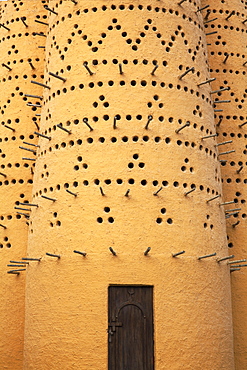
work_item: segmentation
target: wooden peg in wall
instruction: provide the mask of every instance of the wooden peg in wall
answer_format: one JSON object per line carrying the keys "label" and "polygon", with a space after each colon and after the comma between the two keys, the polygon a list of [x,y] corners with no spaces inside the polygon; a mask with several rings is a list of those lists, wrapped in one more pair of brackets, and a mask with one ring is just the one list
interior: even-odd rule
{"label": "wooden peg in wall", "polygon": [[7,229],[7,227],[5,225],[1,224],[0,223],[0,227],[5,228],[3,229]]}
{"label": "wooden peg in wall", "polygon": [[206,258],[213,257],[211,256],[216,256],[217,253],[216,252],[211,254],[210,254],[198,257],[197,259],[200,260]]}
{"label": "wooden peg in wall", "polygon": [[191,193],[195,191],[196,189],[197,188],[192,188],[192,189],[184,193],[185,197],[186,196]]}
{"label": "wooden peg in wall", "polygon": [[115,256],[117,256],[117,254],[113,249],[112,247],[109,247],[110,252]]}
{"label": "wooden peg in wall", "polygon": [[90,69],[88,66],[88,62],[86,60],[83,64],[83,65],[92,77],[93,73],[94,74]]}
{"label": "wooden peg in wall", "polygon": [[25,203],[19,202],[20,205],[31,206],[39,207],[38,206],[38,204]]}
{"label": "wooden peg in wall", "polygon": [[218,19],[217,17],[209,20],[206,20],[204,23],[204,25],[212,22]]}
{"label": "wooden peg in wall", "polygon": [[15,270],[11,270],[6,272],[9,274],[15,274],[19,275],[19,272],[22,271],[26,271],[26,269],[17,269]]}
{"label": "wooden peg in wall", "polygon": [[190,67],[192,68],[187,69],[184,73],[179,76],[179,80],[183,80],[181,79],[188,74],[190,72],[194,72],[195,68],[194,67]]}
{"label": "wooden peg in wall", "polygon": [[68,133],[69,134],[71,134],[71,131],[63,127],[61,123],[56,125],[56,126],[62,130]]}
{"label": "wooden peg in wall", "polygon": [[230,103],[232,101],[230,100],[215,100],[214,102],[213,100],[213,104],[227,103]]}
{"label": "wooden peg in wall", "polygon": [[24,157],[21,159],[24,160],[36,161],[36,159]]}
{"label": "wooden peg in wall", "polygon": [[122,76],[123,72],[122,65],[123,64],[119,63],[119,72]]}
{"label": "wooden peg in wall", "polygon": [[130,192],[130,189],[128,189],[125,194],[126,197],[128,197]]}
{"label": "wooden peg in wall", "polygon": [[208,8],[209,8],[210,5],[205,5],[204,7],[200,8],[196,11],[197,12],[195,13],[200,12],[205,9]]}
{"label": "wooden peg in wall", "polygon": [[234,10],[230,13],[229,14],[225,19],[226,20],[228,20],[231,16],[235,15],[235,11]]}
{"label": "wooden peg in wall", "polygon": [[228,204],[233,204],[236,202],[234,201],[228,201],[230,202],[226,202],[219,204],[219,206],[230,205]]}
{"label": "wooden peg in wall", "polygon": [[26,217],[28,220],[30,217],[30,215],[25,213],[20,212],[16,212],[17,214],[22,215]]}
{"label": "wooden peg in wall", "polygon": [[181,6],[183,2],[188,1],[186,0],[182,0],[177,4],[180,6]]}
{"label": "wooden peg in wall", "polygon": [[38,132],[34,132],[34,134],[36,134],[38,136],[45,138],[49,140],[51,140],[51,137],[48,136],[40,133]]}
{"label": "wooden peg in wall", "polygon": [[156,64],[153,69],[151,73],[151,75],[155,75],[154,74],[158,67],[158,64]]}
{"label": "wooden peg in wall", "polygon": [[0,27],[2,27],[9,31],[11,30],[3,24],[0,23]]}
{"label": "wooden peg in wall", "polygon": [[144,255],[147,256],[151,249],[151,247],[149,247],[145,250]]}
{"label": "wooden peg in wall", "polygon": [[36,32],[32,34],[35,36],[39,36],[48,37],[43,33],[41,31],[41,33]]}
{"label": "wooden peg in wall", "polygon": [[99,187],[100,191],[102,196],[105,196],[105,194],[102,187]]}
{"label": "wooden peg in wall", "polygon": [[210,138],[217,137],[218,136],[217,132],[216,134],[213,134],[202,137],[201,140],[207,139]]}
{"label": "wooden peg in wall", "polygon": [[212,78],[208,79],[206,81],[202,82],[196,86],[198,86],[198,87],[211,82],[216,80],[216,78]]}
{"label": "wooden peg in wall", "polygon": [[93,129],[89,123],[88,122],[88,118],[84,117],[86,118],[83,118],[83,122],[89,127],[90,131],[93,131]]}
{"label": "wooden peg in wall", "polygon": [[215,125],[218,127],[219,127],[223,119],[223,117],[220,117],[220,118],[217,124]]}
{"label": "wooden peg in wall", "polygon": [[29,64],[32,69],[34,70],[35,68],[32,62],[30,61],[28,61]]}
{"label": "wooden peg in wall", "polygon": [[229,53],[226,53],[226,55],[223,61],[223,64],[226,64],[226,62],[230,55]]}
{"label": "wooden peg in wall", "polygon": [[39,82],[31,80],[31,83],[36,84],[45,88],[50,89],[50,87],[49,86]]}
{"label": "wooden peg in wall", "polygon": [[208,8],[205,18],[204,16],[204,20],[207,20],[211,12],[210,8],[209,10]]}
{"label": "wooden peg in wall", "polygon": [[240,128],[247,124],[247,121],[243,123],[237,126],[241,127]]}
{"label": "wooden peg in wall", "polygon": [[7,176],[7,175],[1,172],[0,171],[0,175],[6,178]]}
{"label": "wooden peg in wall", "polygon": [[221,92],[225,91],[230,90],[230,87],[229,86],[227,87],[216,90],[210,92],[210,94],[218,93]]}
{"label": "wooden peg in wall", "polygon": [[13,131],[14,133],[15,131],[15,129],[5,124],[3,124],[3,127],[5,127]]}
{"label": "wooden peg in wall", "polygon": [[243,169],[243,166],[242,166],[235,172],[239,174]]}
{"label": "wooden peg in wall", "polygon": [[117,127],[117,120],[119,120],[119,115],[115,115],[117,116],[114,116],[113,129],[116,129]]}
{"label": "wooden peg in wall", "polygon": [[185,251],[180,251],[180,252],[173,254],[172,253],[172,257],[176,257],[180,255],[185,253]]}
{"label": "wooden peg in wall", "polygon": [[41,108],[43,106],[40,104],[36,104],[28,103],[25,105],[38,108]]}
{"label": "wooden peg in wall", "polygon": [[53,10],[46,5],[44,5],[44,8],[49,11],[56,15],[58,15],[58,13]]}
{"label": "wooden peg in wall", "polygon": [[52,198],[42,195],[40,196],[43,198],[54,202],[57,200],[53,198]]}
{"label": "wooden peg in wall", "polygon": [[228,256],[218,259],[217,260],[218,263],[223,261],[228,260],[235,257],[234,255],[229,255],[231,256]]}
{"label": "wooden peg in wall", "polygon": [[25,98],[26,97],[36,98],[41,100],[44,98],[41,96],[28,94],[24,94]]}
{"label": "wooden peg in wall", "polygon": [[28,26],[26,22],[26,17],[22,17],[20,18],[23,23],[25,26],[25,27],[29,27]]}
{"label": "wooden peg in wall", "polygon": [[48,256],[54,257],[60,259],[61,257],[62,256],[50,253],[46,253],[47,257]]}
{"label": "wooden peg in wall", "polygon": [[35,144],[23,141],[23,145],[24,144],[36,147],[40,147],[40,145]]}
{"label": "wooden peg in wall", "polygon": [[67,192],[72,195],[76,197],[77,197],[77,194],[70,191],[71,190],[66,189],[66,193]]}
{"label": "wooden peg in wall", "polygon": [[145,129],[148,129],[149,123],[153,120],[153,116],[151,115],[149,115],[148,118],[147,125],[146,123]]}
{"label": "wooden peg in wall", "polygon": [[36,156],[36,151],[32,149],[23,147],[21,146],[18,147],[21,149],[26,150],[35,154]]}
{"label": "wooden peg in wall", "polygon": [[215,196],[216,197],[210,198],[210,199],[205,202],[208,203],[220,197],[222,195],[219,194]]}
{"label": "wooden peg in wall", "polygon": [[235,150],[231,150],[229,151],[223,152],[218,154],[218,156],[228,154],[235,152]]}
{"label": "wooden peg in wall", "polygon": [[175,130],[175,134],[176,132],[177,134],[182,130],[185,128],[190,126],[190,122],[188,120],[183,126],[178,129]]}
{"label": "wooden peg in wall", "polygon": [[35,20],[35,22],[48,26],[49,24],[45,22],[43,22],[39,20]]}
{"label": "wooden peg in wall", "polygon": [[85,258],[87,254],[87,253],[75,250],[73,252],[84,256]]}
{"label": "wooden peg in wall", "polygon": [[57,75],[57,74],[50,72],[48,72],[49,75],[58,79],[63,80],[61,81],[66,82],[66,78],[64,78],[60,76]]}
{"label": "wooden peg in wall", "polygon": [[37,258],[25,257],[26,258],[22,258],[22,260],[27,261],[36,261],[40,262],[41,260],[41,258]]}
{"label": "wooden peg in wall", "polygon": [[162,185],[157,191],[152,194],[155,196],[157,196],[159,192],[163,189]]}
{"label": "wooden peg in wall", "polygon": [[[214,31],[212,32],[204,34],[207,36],[212,35],[218,33],[218,31]],[[211,44],[210,43],[210,45],[211,45]]]}
{"label": "wooden peg in wall", "polygon": [[8,64],[2,63],[2,66],[6,68],[10,71],[13,69],[7,65]]}

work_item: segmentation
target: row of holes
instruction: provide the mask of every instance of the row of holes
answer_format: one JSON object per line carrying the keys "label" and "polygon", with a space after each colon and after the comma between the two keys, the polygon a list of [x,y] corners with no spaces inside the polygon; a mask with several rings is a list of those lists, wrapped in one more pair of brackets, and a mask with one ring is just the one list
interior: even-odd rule
{"label": "row of holes", "polygon": [[[156,217],[156,222],[157,224],[161,224],[163,221],[164,220],[160,217],[158,217],[157,219]],[[108,220],[109,223],[114,223],[115,221],[116,220],[112,217],[109,217]],[[102,217],[98,217],[97,220],[98,223],[103,223],[104,219]],[[169,218],[165,221],[169,224],[173,224],[173,219],[171,218]]]}
{"label": "row of holes", "polygon": [[[176,143],[179,147],[180,146],[184,144],[186,148],[187,147],[192,146],[190,147],[194,148],[198,146],[193,142],[186,141],[184,142],[178,139]],[[201,152],[204,148],[206,155],[207,153],[215,159],[216,157],[216,153],[215,153],[211,150],[202,146],[204,145],[199,145],[199,149]],[[49,147],[48,151],[51,152],[55,149],[55,150],[59,150],[60,148],[59,144],[57,144],[53,147]],[[122,142],[128,142],[129,138],[125,136],[123,137],[122,138]],[[94,142],[94,138],[88,138],[87,141],[90,144]],[[40,152],[40,156],[46,155],[47,151],[48,150],[45,150]],[[149,140],[149,136],[143,136],[143,141],[145,142]],[[111,141],[113,143],[117,142],[117,138],[112,136]],[[65,148],[67,144],[64,142],[61,143],[61,148]],[[68,144],[71,146],[74,146],[75,142],[71,140]],[[79,146],[80,145],[82,144],[82,140],[80,139],[76,142]],[[159,137],[154,138],[158,141],[155,142],[160,142],[163,140]],[[139,141],[139,137],[135,136],[133,137],[134,141],[138,138]],[[166,138],[166,143],[168,143],[169,139],[170,138]],[[103,139],[105,138],[99,138],[99,141]]]}
{"label": "row of holes", "polygon": [[[49,191],[50,192],[61,189],[61,185],[60,184],[56,185],[56,189],[53,188],[55,187],[49,187],[49,189],[45,188],[35,193],[35,197],[38,197],[40,195],[45,194]],[[209,195],[210,191],[212,195],[216,194],[216,195],[220,194],[212,188],[211,191],[209,187],[205,188],[205,186],[201,185],[198,188],[198,190],[202,191],[205,190]],[[181,186],[185,189],[189,187],[187,183],[180,184],[178,181],[174,181],[172,184],[173,187],[177,188]],[[153,186],[154,181],[161,186],[166,187],[170,186],[169,185],[169,181],[165,180],[159,182],[155,180],[151,182]],[[134,185],[136,181],[132,178],[131,178],[126,181],[129,185]],[[104,180],[104,185],[110,185],[112,184],[112,180],[108,179]],[[115,183],[120,185],[124,184],[124,180],[120,179],[117,179]],[[141,180],[140,185],[144,186],[148,185],[148,181],[146,180]],[[74,181],[72,185],[75,189],[76,188],[81,184],[77,181]],[[92,184],[96,185],[97,186],[101,183],[99,179],[95,179]],[[91,183],[87,180],[82,181],[82,185],[87,186],[91,185],[89,184]],[[66,190],[70,187],[69,183],[65,183],[63,186]],[[191,184],[190,187],[191,189],[196,188],[197,190],[196,184]],[[99,195],[100,193],[100,189],[98,189]]]}
{"label": "row of holes", "polygon": [[[9,185],[18,183],[21,184],[25,184],[25,181],[26,180],[21,179],[17,180],[15,179],[10,180],[12,181],[7,180],[3,181],[4,182],[0,181],[0,186],[5,185]],[[28,184],[33,184],[33,180],[32,179],[28,179],[26,182]]]}
{"label": "row of holes", "polygon": [[[153,86],[159,86],[163,88],[167,88],[172,89],[174,88],[181,91],[188,92],[193,95],[194,94],[198,97],[200,97],[208,103],[211,104],[211,100],[203,94],[199,94],[201,93],[192,89],[190,89],[186,86],[182,87],[181,85],[175,85],[171,83],[168,84],[164,82],[158,83],[158,85],[156,81],[152,81],[151,84]],[[121,80],[117,82],[119,86],[124,86],[127,84],[126,83],[131,86],[135,86],[138,84],[137,83],[144,87],[151,83],[150,82],[145,80],[138,81],[134,80],[127,82],[123,80]],[[56,95],[58,96],[62,93],[66,94],[69,90],[68,88],[63,88],[62,90],[58,90],[50,95],[49,95],[48,99],[45,100],[44,103],[49,103],[47,102],[52,100],[51,99],[56,97]],[[104,86],[104,82],[100,81],[96,83],[92,82],[91,81],[88,85],[89,88],[100,87]],[[87,86],[82,83],[78,85],[79,89],[83,89],[87,87]],[[116,83],[115,82],[111,80],[107,82],[108,86],[112,86]],[[74,85],[70,87],[70,90],[73,91],[77,88]]]}
{"label": "row of holes", "polygon": [[[230,26],[230,27],[226,25],[223,27],[221,25],[217,25],[217,28],[223,28],[226,30],[227,29],[232,30],[230,31],[234,30],[238,32],[241,31],[243,33],[247,33],[247,30],[242,28]],[[209,27],[213,29],[216,27],[214,24],[210,24],[212,25],[205,25],[206,30]]]}

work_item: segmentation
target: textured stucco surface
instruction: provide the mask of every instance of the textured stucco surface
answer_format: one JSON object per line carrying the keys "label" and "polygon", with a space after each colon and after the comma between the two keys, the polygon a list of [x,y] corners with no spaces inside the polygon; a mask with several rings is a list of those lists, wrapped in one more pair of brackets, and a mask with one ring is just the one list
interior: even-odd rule
{"label": "textured stucco surface", "polygon": [[[229,86],[230,90],[214,95],[219,100],[230,100],[230,103],[217,104],[217,108],[224,111],[217,113],[216,123],[222,117],[222,122],[217,129],[219,142],[231,140],[233,142],[222,146],[221,151],[236,150],[223,158],[228,161],[221,168],[223,183],[224,200],[236,202],[224,209],[241,208],[239,214],[228,219],[227,226],[228,244],[230,248],[230,253],[234,254],[236,259],[245,259],[247,250],[246,243],[246,149],[247,125],[239,126],[247,121],[247,108],[246,104],[247,90],[246,78],[247,68],[244,64],[247,59],[246,51],[247,31],[246,23],[247,11],[247,1],[225,1],[217,4],[213,1],[205,2],[210,5],[212,12],[209,18],[218,18],[207,27],[206,32],[217,31],[218,33],[208,37],[209,62],[212,76],[218,78],[213,84],[213,90]],[[247,326],[245,318],[247,313],[246,303],[247,295],[247,275],[244,267],[241,271],[237,271],[232,274],[232,291],[235,357],[236,370],[247,369],[247,353],[246,349],[247,337]],[[223,63],[228,53],[228,59]],[[237,226],[231,227],[238,222]]]}
{"label": "textured stucco surface", "polygon": [[[34,162],[21,159],[25,157],[34,158],[33,153],[20,149],[19,146],[33,148],[32,146],[24,145],[23,141],[31,143],[38,143],[34,134],[37,108],[28,107],[26,103],[36,103],[36,99],[24,98],[24,94],[42,95],[42,88],[32,85],[30,81],[43,75],[44,51],[38,47],[40,41],[33,34],[38,26],[34,21],[37,15],[41,16],[44,10],[38,8],[43,6],[40,1],[27,1],[22,3],[18,2],[5,2],[0,4],[1,14],[0,23],[8,27],[10,31],[0,27],[0,103],[1,117],[0,140],[1,169],[0,182],[0,223],[7,228],[0,227],[0,295],[1,299],[0,312],[1,319],[0,336],[0,369],[17,370],[22,369],[23,359],[25,300],[25,272],[19,276],[7,274],[7,271],[15,269],[14,267],[7,267],[11,260],[20,261],[22,257],[26,257],[28,230],[27,219],[16,212],[26,213],[13,207],[23,207],[18,203],[31,200],[32,189],[32,177],[31,168]],[[21,21],[20,17],[26,17],[27,28]],[[34,71],[30,66],[28,61],[32,62],[35,67]],[[3,66],[3,63],[9,66],[10,70]],[[10,126],[12,130],[3,126]]]}
{"label": "textured stucco surface", "polygon": [[[44,10],[42,1],[22,1],[31,32],[46,33],[47,37],[33,35],[23,51],[20,73],[28,76],[20,80],[20,92],[43,96],[42,109],[27,107],[22,98],[8,110],[8,118],[20,116],[27,136],[37,130],[33,117],[40,128],[39,132],[49,138],[33,136],[30,140],[38,145],[32,186],[25,181],[25,201],[39,205],[32,208],[30,220],[20,217],[18,224],[22,223],[21,237],[13,231],[13,238],[19,244],[23,237],[22,249],[4,248],[0,251],[8,255],[2,266],[3,293],[10,295],[5,304],[11,306],[13,311],[3,308],[5,320],[11,322],[12,332],[4,339],[0,355],[6,369],[44,370],[71,369],[107,369],[107,289],[110,284],[141,284],[154,286],[155,369],[234,369],[230,272],[227,262],[217,263],[217,258],[227,256],[229,252],[226,230],[229,220],[225,221],[225,210],[220,204],[231,197],[223,176],[223,190],[219,152],[224,148],[215,146],[224,136],[221,125],[217,130],[219,137],[203,138],[216,133],[213,90],[222,85],[218,82],[197,86],[213,76],[219,59],[211,61],[210,35],[206,37],[207,30],[202,23],[207,11],[195,12],[202,5],[200,1],[186,1],[180,6],[172,1],[151,3],[145,0],[140,5],[127,1],[110,3],[82,1],[49,1],[49,5],[57,14]],[[25,256],[42,258],[40,262],[30,262],[26,272],[18,276],[6,276],[6,265],[9,259],[20,258]],[[36,80],[47,85],[44,89],[31,83],[33,72],[27,62],[27,50],[38,58]],[[25,157],[20,149],[23,139],[12,147],[2,140],[3,150],[15,161],[15,156]],[[4,192],[4,208],[15,202],[17,185]],[[12,16],[18,2],[8,2],[7,10],[1,15],[4,25]],[[240,279],[244,278],[244,274],[231,276],[240,300]],[[11,79],[1,97],[1,108],[8,88],[10,95],[16,87]],[[217,256],[199,261],[197,257],[215,252]],[[243,41],[231,39],[232,46],[239,48]],[[11,34],[17,22],[12,21],[11,31],[0,29],[2,33]],[[5,40],[4,45],[7,54],[13,44]],[[3,70],[7,76],[15,76],[14,67],[12,71]],[[86,257],[73,253],[75,249],[87,253]],[[184,254],[175,259],[172,254],[183,250]],[[235,340],[235,348],[244,351],[244,347]],[[60,255],[59,259],[47,256],[46,252]],[[147,247],[152,247],[149,256],[143,256]],[[52,77],[49,72],[55,73],[66,81]],[[243,82],[239,80],[236,90],[241,91]],[[109,246],[116,250],[117,256],[110,254]],[[27,170],[27,179],[32,178],[29,164]],[[193,71],[179,78],[191,66]],[[86,117],[93,131],[82,121]],[[191,125],[176,133],[188,121]],[[16,351],[9,355],[11,342]],[[59,123],[71,133],[57,128]],[[34,22],[35,17],[49,26]],[[12,304],[14,295],[20,306]],[[153,118],[145,130],[149,115]],[[114,118],[117,114],[118,119],[114,130]],[[22,366],[22,350],[24,344],[24,361]],[[24,311],[25,315],[25,332],[23,337]],[[18,21],[18,30],[24,24]],[[45,52],[45,68],[42,65]],[[18,333],[20,340],[14,341]],[[37,47],[46,45],[45,50]],[[152,73],[157,63],[159,67]],[[2,230],[3,235],[10,230]]]}
{"label": "textured stucco surface", "polygon": [[[196,260],[199,255],[216,252],[219,257],[228,254],[225,230],[224,210],[219,207],[220,199],[207,203],[207,200],[222,193],[215,138],[202,141],[202,137],[215,133],[214,118],[209,85],[196,86],[210,77],[207,65],[206,41],[200,13],[195,14],[196,6],[189,3],[182,8],[171,2],[156,9],[147,2],[142,3],[143,8],[129,8],[129,2],[111,4],[91,3],[50,2],[49,6],[59,14],[50,14],[46,51],[46,71],[44,81],[50,89],[45,89],[40,132],[52,138],[40,138],[34,178],[33,201],[40,206],[33,210],[30,227],[28,255],[42,258],[41,263],[34,263],[29,267],[27,278],[25,344],[24,369],[57,369],[62,363],[65,368],[103,369],[107,368],[107,288],[109,284],[143,284],[154,285],[155,341],[155,360],[157,369],[200,369],[203,362],[204,368],[233,369],[232,335],[229,266],[217,264],[215,257],[204,261]],[[179,81],[179,76],[192,65],[196,70]],[[171,254],[184,249],[187,253],[175,259]],[[73,254],[74,249],[87,252],[86,258]],[[176,130],[188,121],[191,125],[177,134]],[[59,74],[65,82],[48,75],[48,71]],[[55,126],[59,123],[71,131],[70,135]],[[92,132],[82,121],[85,116],[92,127]],[[148,246],[152,248],[149,257],[142,255]],[[60,255],[61,259],[46,256],[46,252]],[[113,126],[115,114],[120,116],[115,130]],[[145,126],[149,115],[154,117],[146,130]],[[196,190],[187,196],[183,194],[195,186]],[[111,256],[109,246],[116,250],[117,256]],[[83,65],[85,61],[93,74],[91,76]],[[119,74],[119,63],[123,64],[123,74]],[[160,67],[151,75],[156,62]],[[55,200],[44,199],[42,194]],[[158,196],[152,195],[161,188]],[[65,190],[77,193],[76,197]],[[129,197],[124,195],[129,188]]]}

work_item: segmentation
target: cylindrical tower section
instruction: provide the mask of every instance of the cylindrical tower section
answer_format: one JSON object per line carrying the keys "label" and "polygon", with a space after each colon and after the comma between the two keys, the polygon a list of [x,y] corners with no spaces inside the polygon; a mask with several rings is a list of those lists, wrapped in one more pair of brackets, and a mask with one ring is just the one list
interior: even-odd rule
{"label": "cylindrical tower section", "polygon": [[[247,5],[245,1],[225,1],[218,4],[209,0],[211,14],[207,16],[205,27],[207,33],[216,32],[208,36],[209,60],[211,76],[217,78],[213,85],[213,90],[223,90],[212,94],[215,105],[215,112],[218,137],[219,152],[221,154],[222,165],[221,169],[223,186],[224,202],[233,202],[224,206],[227,219],[227,232],[229,253],[235,255],[235,260],[242,260],[246,258],[246,221],[247,211],[246,204],[247,192],[246,163],[247,113],[246,102],[247,92],[246,85],[247,63],[246,45],[247,37]],[[246,262],[233,265],[236,269],[232,274],[232,290],[233,312],[234,335],[236,366],[237,370],[247,368],[246,346],[247,340],[247,324],[243,319],[247,313],[246,303],[247,297],[244,287],[247,283],[247,274],[244,268],[239,271],[240,265]]]}
{"label": "cylindrical tower section", "polygon": [[[112,342],[121,331],[108,319],[112,295],[107,302],[108,285],[153,286],[154,334],[154,356],[156,369],[200,368],[233,369],[229,269],[224,262],[217,263],[216,257],[225,257],[228,252],[225,231],[224,210],[220,207],[222,191],[215,137],[214,113],[210,93],[210,76],[207,64],[206,42],[199,2],[184,2],[182,7],[169,0],[166,5],[158,2],[153,5],[144,0],[141,4],[131,4],[127,1],[110,3],[79,1],[49,2],[49,31],[47,36],[44,104],[42,110],[40,136],[34,180],[33,202],[38,204],[31,217],[28,251],[30,257],[42,257],[41,263],[29,265],[27,284],[25,346],[25,369],[90,368],[101,369],[112,368]],[[132,289],[126,302],[132,302]],[[214,256],[203,259],[198,258],[209,254]],[[85,257],[73,251],[86,252]],[[152,346],[152,339],[144,345]],[[175,257],[171,255],[185,251]]]}
{"label": "cylindrical tower section", "polygon": [[42,28],[35,20],[45,21],[46,13],[42,1],[25,1],[19,2],[11,1],[1,2],[0,39],[0,107],[1,113],[0,146],[1,161],[0,166],[0,194],[1,199],[0,216],[0,252],[1,318],[1,332],[0,360],[1,368],[12,370],[22,368],[23,356],[25,289],[25,271],[15,271],[26,269],[26,264],[16,263],[22,261],[22,257],[26,257],[29,218],[30,208],[22,204],[31,200],[33,173],[37,140],[33,133],[37,128],[36,124],[40,119],[35,115],[40,113],[40,108],[31,105],[42,104],[41,98],[31,98],[24,94],[42,95],[43,88],[34,86],[30,81],[40,79],[43,74],[44,49],[39,48],[40,42],[34,32]]}

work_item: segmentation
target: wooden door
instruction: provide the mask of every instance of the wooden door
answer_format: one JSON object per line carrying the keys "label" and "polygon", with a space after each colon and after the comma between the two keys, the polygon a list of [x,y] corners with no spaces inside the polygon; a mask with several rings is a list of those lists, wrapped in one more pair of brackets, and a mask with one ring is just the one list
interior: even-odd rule
{"label": "wooden door", "polygon": [[154,370],[154,364],[153,323],[153,287],[149,286],[137,286],[110,286],[108,294],[108,370]]}

